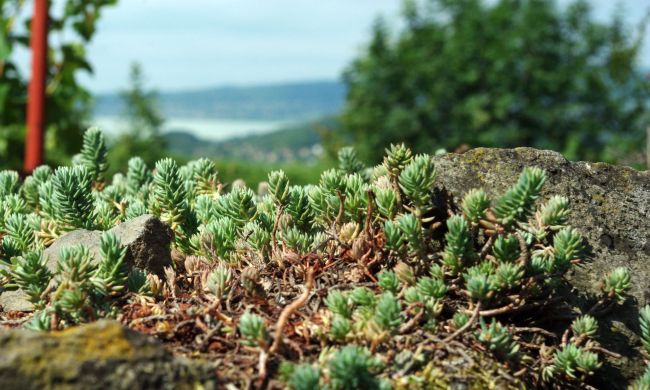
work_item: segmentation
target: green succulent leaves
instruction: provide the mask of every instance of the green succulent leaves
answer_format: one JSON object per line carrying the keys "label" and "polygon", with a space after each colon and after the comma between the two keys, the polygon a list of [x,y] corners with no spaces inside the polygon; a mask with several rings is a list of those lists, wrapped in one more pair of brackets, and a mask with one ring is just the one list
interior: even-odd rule
{"label": "green succulent leaves", "polygon": [[87,169],[92,181],[97,182],[103,181],[104,175],[108,168],[107,157],[107,149],[102,132],[97,128],[94,127],[87,130],[84,134],[82,148],[78,158],[78,163]]}
{"label": "green succulent leaves", "polygon": [[400,187],[404,192],[413,202],[417,211],[415,212],[419,218],[431,210],[431,195],[436,175],[435,167],[430,156],[426,155],[416,155],[413,159],[404,169],[399,176],[399,183]]}
{"label": "green succulent leaves", "polygon": [[[482,344],[481,352],[512,365],[540,357],[543,353],[529,345],[544,341],[547,355],[536,364],[545,379],[574,384],[592,374],[602,363],[597,346],[598,326],[595,310],[574,320],[561,344],[544,332],[528,329],[529,314],[518,316],[519,310],[545,306],[560,293],[565,274],[585,257],[585,241],[577,230],[569,226],[569,200],[559,195],[540,200],[546,174],[539,168],[525,168],[516,183],[503,196],[491,198],[492,190],[470,189],[458,204],[435,198],[436,167],[431,155],[414,155],[405,145],[392,145],[381,165],[367,170],[352,148],[341,149],[338,168],[325,171],[316,185],[292,186],[285,171],[272,171],[268,177],[268,191],[254,192],[242,184],[220,183],[215,163],[205,158],[180,166],[172,159],[159,160],[152,171],[138,156],[129,159],[127,172],[106,182],[106,146],[102,134],[93,128],[85,134],[83,148],[72,167],[38,168],[23,183],[15,172],[0,171],[0,257],[7,265],[0,275],[4,288],[21,288],[38,310],[28,327],[47,331],[118,314],[123,301],[157,308],[165,306],[156,299],[177,300],[180,285],[197,305],[209,305],[209,309],[192,314],[247,352],[273,358],[273,375],[277,361],[295,356],[290,350],[271,351],[270,329],[285,347],[303,338],[324,347],[318,357],[308,348],[301,364],[281,364],[288,369],[282,380],[292,389],[386,389],[390,382],[408,386],[423,378],[410,374],[433,369],[425,363],[432,356],[405,348],[412,356],[391,356],[391,364],[411,359],[414,365],[398,368],[408,373],[397,379],[393,366],[386,368],[370,351],[384,357],[384,351],[429,337]],[[173,254],[181,259],[165,272],[167,280],[128,264],[127,250],[112,233],[102,232],[98,254],[91,254],[88,248],[75,246],[63,248],[55,271],[48,268],[42,251],[65,232],[80,228],[107,231],[119,223],[149,213],[159,216],[174,232]],[[622,301],[631,287],[631,275],[627,268],[616,268],[603,279],[601,305]],[[295,298],[309,268],[320,272],[304,303]],[[641,342],[650,354],[650,307],[640,312]],[[273,322],[284,311],[286,319]],[[298,301],[295,308],[287,296]]]}
{"label": "green succulent leaves", "polygon": [[554,358],[554,365],[558,371],[571,378],[576,378],[578,374],[591,375],[601,365],[597,353],[586,351],[572,344],[568,344],[556,352]]}
{"label": "green succulent leaves", "polygon": [[509,225],[516,221],[524,220],[532,214],[535,201],[538,199],[543,185],[546,179],[544,171],[538,168],[524,168],[515,186],[508,190],[505,195],[498,199],[494,211],[497,218],[504,225]]}
{"label": "green succulent leaves", "polygon": [[269,175],[269,191],[273,198],[275,202],[279,205],[285,205],[288,199],[289,195],[290,188],[289,184],[289,180],[287,176],[283,170],[270,172]]}
{"label": "green succulent leaves", "polygon": [[491,204],[485,191],[481,189],[472,189],[465,196],[461,205],[464,216],[468,219],[469,222],[476,223],[485,218],[487,210]]}
{"label": "green succulent leaves", "polygon": [[178,166],[174,160],[167,158],[156,163],[155,172],[153,178],[153,199],[156,208],[162,220],[167,223],[176,231],[185,221],[189,208],[187,201],[187,192],[180,176]]}
{"label": "green succulent leaves", "polygon": [[42,306],[41,304],[44,298],[43,294],[46,290],[49,283],[53,276],[46,266],[46,262],[41,251],[32,251],[16,258],[14,266],[12,267],[11,274],[17,285],[27,293],[30,301],[37,306]]}
{"label": "green succulent leaves", "polygon": [[648,354],[650,354],[650,305],[646,305],[640,310],[639,323],[640,321],[641,337],[642,343]]}
{"label": "green succulent leaves", "polygon": [[61,167],[56,170],[52,178],[52,191],[53,209],[54,217],[59,221],[65,229],[71,230],[75,228],[93,228],[95,208],[92,192],[93,174],[84,166],[77,166],[73,167]]}

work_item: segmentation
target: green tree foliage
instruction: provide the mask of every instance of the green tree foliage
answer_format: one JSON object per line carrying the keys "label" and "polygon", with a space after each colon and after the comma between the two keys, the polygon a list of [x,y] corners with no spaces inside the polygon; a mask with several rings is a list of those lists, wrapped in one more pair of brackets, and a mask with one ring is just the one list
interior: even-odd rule
{"label": "green tree foliage", "polygon": [[137,63],[132,63],[130,73],[130,88],[121,92],[125,116],[128,122],[127,129],[115,139],[112,149],[111,158],[111,167],[114,172],[123,171],[126,167],[127,161],[133,156],[140,156],[148,165],[152,165],[158,160],[164,157],[166,152],[165,148],[166,144],[164,137],[159,133],[164,120],[157,106],[157,93],[152,90],[147,90],[145,83],[145,77],[141,65]]}
{"label": "green tree foliage", "polygon": [[[91,104],[91,96],[87,89],[79,83],[78,76],[81,72],[92,73],[92,67],[86,58],[86,45],[90,42],[96,31],[96,25],[104,9],[108,6],[116,4],[118,0],[65,0],[62,7],[57,7],[57,12],[50,11],[49,34],[58,33],[59,39],[49,39],[48,72],[46,82],[46,110],[47,130],[45,140],[46,154],[49,161],[55,163],[61,163],[80,148],[81,135],[88,126]],[[31,13],[24,8],[33,4],[23,0],[0,0],[0,162],[4,167],[20,168],[24,142],[28,76],[18,68],[14,56],[18,49],[29,47],[29,30],[23,30],[21,26],[28,26],[31,21]]]}
{"label": "green tree foliage", "polygon": [[631,150],[638,151],[647,124],[650,84],[637,67],[645,24],[634,32],[617,16],[609,23],[594,22],[587,1],[575,1],[564,8],[555,1],[539,0],[453,0],[412,0],[404,2],[404,27],[394,35],[383,20],[377,20],[367,50],[349,66],[344,75],[348,88],[348,98],[341,120],[366,159],[377,160],[384,149],[392,143],[405,141],[417,152],[430,152],[439,147],[454,149],[462,145],[510,147],[529,146],[560,151],[569,158],[615,160]]}

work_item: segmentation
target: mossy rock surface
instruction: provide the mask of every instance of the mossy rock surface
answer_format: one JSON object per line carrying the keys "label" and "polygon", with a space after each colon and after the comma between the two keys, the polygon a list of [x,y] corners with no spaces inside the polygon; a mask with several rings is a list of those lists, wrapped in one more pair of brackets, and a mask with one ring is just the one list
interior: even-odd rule
{"label": "mossy rock surface", "polygon": [[149,337],[124,327],[115,321],[101,320],[100,321],[58,332],[41,333],[25,330],[0,331],[0,389],[88,389],[92,388],[111,389],[203,389],[214,388],[214,369],[210,364],[173,357],[160,343]]}
{"label": "mossy rock surface", "polygon": [[617,267],[625,266],[631,270],[632,286],[629,299],[622,307],[617,307],[607,316],[600,320],[605,330],[601,339],[608,348],[623,355],[624,359],[611,360],[602,372],[610,378],[610,385],[618,383],[624,389],[628,380],[638,375],[644,368],[640,353],[640,343],[634,333],[639,334],[638,308],[650,302],[650,172],[601,163],[571,162],[558,153],[530,148],[502,149],[477,148],[462,154],[450,153],[435,157],[438,189],[449,194],[451,203],[458,203],[469,189],[483,187],[493,198],[505,192],[516,180],[523,168],[535,166],[544,169],[548,175],[541,197],[546,200],[552,195],[563,195],[569,199],[571,210],[569,224],[579,230],[589,244],[590,254],[583,265],[575,269],[569,276],[574,289],[569,296],[576,309],[584,310],[590,306],[599,292],[600,282],[606,273]]}

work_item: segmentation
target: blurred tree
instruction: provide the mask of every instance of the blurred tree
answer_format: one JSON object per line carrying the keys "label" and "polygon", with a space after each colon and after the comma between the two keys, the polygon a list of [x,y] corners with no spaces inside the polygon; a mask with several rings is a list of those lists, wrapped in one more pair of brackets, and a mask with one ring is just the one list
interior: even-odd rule
{"label": "blurred tree", "polygon": [[[117,0],[66,0],[56,4],[62,7],[61,12],[51,12],[49,25],[50,37],[55,34],[58,39],[50,39],[46,97],[46,118],[47,126],[45,138],[46,157],[48,162],[55,164],[66,160],[73,153],[79,150],[83,131],[87,128],[90,112],[91,96],[86,88],[79,84],[77,77],[81,70],[92,74],[92,68],[86,59],[85,46],[90,42],[96,31],[96,25],[104,8],[117,3]],[[31,19],[25,16],[24,8],[27,2],[23,0],[0,0],[0,165],[4,168],[20,169],[24,147],[27,76],[21,73],[13,57],[18,47],[29,47],[29,26]]]}
{"label": "blurred tree", "polygon": [[348,88],[347,102],[342,117],[342,123],[367,159],[376,160],[390,143],[405,141],[418,151],[431,152],[440,146],[451,150],[462,145],[507,147],[524,146],[558,150],[571,159],[612,160],[632,149],[640,152],[648,117],[650,81],[642,75],[637,66],[646,20],[642,22],[636,34],[632,34],[619,15],[609,24],[593,21],[587,1],[576,1],[562,9],[552,0],[429,0],[423,1],[411,0],[404,3],[404,28],[394,37],[383,20],[377,20],[368,49],[349,66],[344,75]]}
{"label": "blurred tree", "polygon": [[150,167],[159,159],[166,156],[166,146],[164,137],[159,132],[164,121],[157,105],[157,91],[146,90],[144,76],[141,65],[136,63],[131,65],[130,76],[130,89],[120,92],[124,107],[125,116],[128,122],[127,129],[117,137],[109,155],[110,170],[114,172],[121,171],[126,171],[128,160],[134,156],[141,156]]}

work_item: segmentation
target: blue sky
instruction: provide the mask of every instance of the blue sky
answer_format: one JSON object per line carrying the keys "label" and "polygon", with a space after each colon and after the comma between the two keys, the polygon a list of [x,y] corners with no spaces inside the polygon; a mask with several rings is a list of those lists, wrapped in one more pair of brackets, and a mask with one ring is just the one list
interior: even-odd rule
{"label": "blue sky", "polygon": [[[224,85],[244,85],[313,79],[335,79],[367,41],[373,20],[379,15],[384,15],[394,26],[398,24],[401,0],[121,0],[118,5],[105,11],[99,24],[98,33],[89,48],[89,57],[96,73],[83,81],[95,92],[115,91],[127,85],[129,64],[136,60],[143,65],[149,85],[161,90],[176,90]],[[637,23],[650,4],[649,0],[622,0],[627,22]],[[608,19],[617,6],[615,0],[591,0],[597,19]],[[642,62],[644,66],[650,66],[650,36],[646,41]]]}

